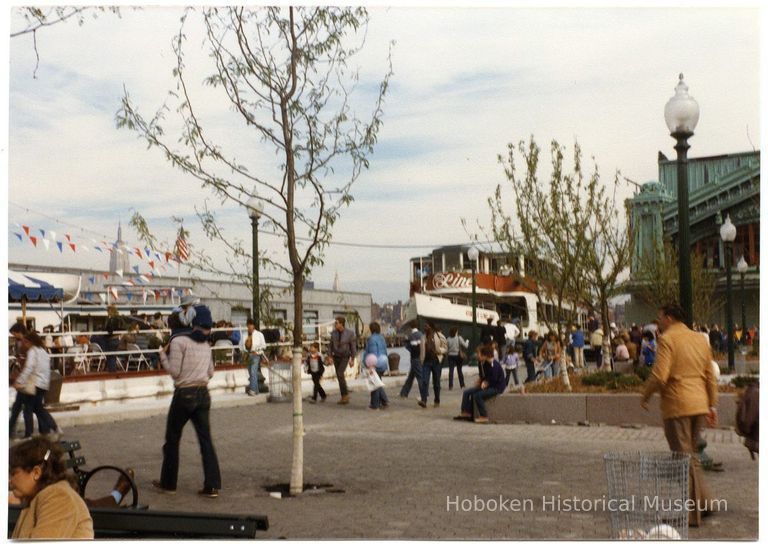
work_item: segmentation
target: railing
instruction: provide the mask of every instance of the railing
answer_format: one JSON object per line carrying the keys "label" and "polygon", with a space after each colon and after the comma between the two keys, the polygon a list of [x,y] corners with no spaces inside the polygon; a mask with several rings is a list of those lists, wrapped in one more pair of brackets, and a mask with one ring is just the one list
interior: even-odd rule
{"label": "railing", "polygon": [[[47,333],[40,336],[61,337],[67,335],[73,337],[73,346],[47,348],[53,369],[59,370],[62,376],[97,374],[108,372],[107,358],[115,357],[115,372],[160,371],[159,354],[163,348],[140,348],[135,341],[131,343],[130,349],[106,350],[99,343],[90,341],[92,337],[110,335],[105,331],[77,331],[71,332]],[[248,363],[240,358],[244,352],[241,344],[225,343],[221,339],[211,347],[215,366],[230,366]],[[135,331],[114,331],[111,336],[115,339],[130,333],[136,340],[140,334],[153,336],[170,334],[170,329],[150,329]],[[281,356],[280,352],[292,347],[291,342],[275,342],[266,344],[265,353],[268,359],[273,360]],[[239,331],[242,339],[247,335],[246,328],[213,328],[211,334],[218,332]],[[321,354],[324,343],[322,336],[318,335],[318,339],[305,341],[301,344],[307,348],[315,341],[319,343]],[[9,370],[19,369],[15,356],[9,354]],[[84,336],[88,338],[89,343],[75,343],[75,339]],[[9,346],[13,346],[15,340],[10,336]],[[59,353],[49,352],[56,349],[64,350]],[[290,349],[285,355],[290,357]]]}

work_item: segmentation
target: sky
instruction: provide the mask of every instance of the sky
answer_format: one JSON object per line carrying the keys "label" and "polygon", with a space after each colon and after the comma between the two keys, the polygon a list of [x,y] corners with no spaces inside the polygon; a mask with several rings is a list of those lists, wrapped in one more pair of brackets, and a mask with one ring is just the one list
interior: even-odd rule
{"label": "sky", "polygon": [[[578,142],[589,165],[596,164],[607,184],[616,171],[638,184],[657,179],[657,151],[674,158],[673,142],[662,115],[681,71],[702,111],[688,156],[696,157],[748,151],[762,146],[761,100],[760,12],[755,4],[724,8],[711,4],[638,8],[598,5],[591,7],[528,7],[496,4],[485,7],[369,7],[370,21],[364,49],[352,62],[361,68],[355,104],[364,111],[387,68],[388,44],[393,41],[392,64],[394,73],[384,105],[383,125],[369,166],[351,188],[355,200],[333,227],[334,241],[403,248],[331,246],[310,278],[318,288],[331,288],[336,274],[342,289],[370,293],[378,303],[408,299],[409,258],[429,254],[430,248],[469,242],[469,234],[460,222],[489,224],[488,199],[498,184],[508,184],[496,157],[511,143],[533,137],[545,151],[552,139],[571,149]],[[158,238],[171,244],[176,229],[171,217],[183,217],[191,245],[223,260],[222,250],[206,241],[194,211],[205,203],[215,210],[228,237],[250,243],[250,223],[244,208],[222,203],[195,180],[172,168],[157,149],[149,149],[132,131],[116,128],[115,117],[125,90],[143,115],[152,116],[174,88],[172,38],[179,29],[180,9],[166,7],[122,8],[120,17],[105,12],[79,26],[73,21],[49,27],[37,33],[38,68],[31,35],[10,39],[8,82],[8,261],[107,270],[109,257],[92,249],[94,242],[113,241],[120,221],[127,245],[140,245],[138,234],[126,225],[135,210],[143,215]],[[190,74],[199,111],[222,144],[265,169],[273,165],[275,158],[248,134],[228,130],[227,103],[199,83],[210,70],[198,26],[187,24]],[[34,247],[21,226],[30,227],[33,236],[56,230],[58,242],[68,233],[79,250],[58,249],[54,241]],[[287,262],[279,239],[263,234],[258,243],[274,258]],[[635,187],[626,183],[617,198],[631,197]],[[10,32],[22,24],[12,12]],[[146,261],[131,260],[147,271]]]}

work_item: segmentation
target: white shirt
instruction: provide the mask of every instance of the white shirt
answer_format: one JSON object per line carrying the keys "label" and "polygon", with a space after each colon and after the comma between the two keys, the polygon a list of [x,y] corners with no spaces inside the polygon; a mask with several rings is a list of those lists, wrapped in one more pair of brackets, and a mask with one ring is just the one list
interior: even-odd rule
{"label": "white shirt", "polygon": [[263,334],[259,331],[254,329],[254,330],[250,335],[247,331],[242,337],[241,343],[241,347],[244,351],[248,351],[245,347],[245,343],[248,337],[251,336],[251,346],[250,353],[254,354],[263,355],[263,351],[267,347],[265,338]]}
{"label": "white shirt", "polygon": [[30,379],[37,388],[48,390],[50,383],[50,358],[47,352],[43,349],[36,346],[31,346],[27,352],[24,367],[21,372],[16,381],[17,384],[22,385],[26,384]]}
{"label": "white shirt", "polygon": [[507,340],[516,340],[520,332],[519,328],[513,323],[507,323],[504,325],[506,332],[506,336]]}

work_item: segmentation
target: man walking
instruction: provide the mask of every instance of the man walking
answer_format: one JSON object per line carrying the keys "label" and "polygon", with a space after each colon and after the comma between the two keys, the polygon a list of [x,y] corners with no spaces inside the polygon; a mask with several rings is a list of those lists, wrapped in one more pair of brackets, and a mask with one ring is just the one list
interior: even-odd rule
{"label": "man walking", "polygon": [[584,333],[580,324],[576,324],[576,328],[571,335],[571,344],[573,349],[574,367],[577,369],[583,369],[585,365],[584,360],[584,352],[585,340]]}
{"label": "man walking", "polygon": [[179,464],[179,445],[183,429],[187,422],[191,420],[196,432],[200,448],[204,473],[204,484],[198,494],[207,498],[217,498],[221,484],[221,479],[218,461],[211,437],[209,415],[211,403],[207,385],[214,372],[212,352],[208,340],[213,324],[209,308],[198,305],[193,323],[192,332],[174,337],[160,353],[161,364],[173,378],[175,389],[168,414],[160,480],[153,480],[152,485],[158,491],[169,494],[175,494],[176,490]]}
{"label": "man walking", "polygon": [[342,315],[335,319],[334,330],[331,335],[330,348],[330,352],[335,368],[339,386],[341,398],[337,404],[349,404],[349,394],[344,373],[347,367],[352,365],[356,354],[356,337],[353,331],[345,328],[346,320]]}
{"label": "man walking", "polygon": [[403,398],[407,398],[409,394],[415,378],[418,387],[422,380],[422,363],[420,356],[422,333],[418,330],[416,321],[410,322],[411,330],[408,337],[406,347],[410,355],[410,367],[408,375],[399,395]]}
{"label": "man walking", "polygon": [[525,341],[523,349],[523,356],[525,363],[527,376],[525,382],[526,383],[535,381],[536,376],[535,365],[535,360],[538,353],[537,332],[532,330],[528,332],[528,339]]}
{"label": "man walking", "polygon": [[264,356],[264,351],[267,346],[263,333],[256,329],[254,320],[249,318],[246,323],[247,327],[247,332],[242,341],[241,350],[246,354],[248,367],[249,381],[249,385],[246,389],[246,393],[250,396],[256,396],[260,391],[260,382],[264,382],[260,370],[261,361]]}
{"label": "man walking", "polygon": [[671,451],[689,454],[691,458],[689,481],[689,498],[695,501],[694,508],[689,515],[689,526],[700,526],[702,515],[707,515],[712,497],[702,475],[697,449],[700,432],[705,424],[712,426],[717,423],[717,384],[712,365],[712,353],[709,345],[702,335],[691,330],[683,322],[684,316],[682,308],[676,304],[667,304],[659,310],[659,328],[663,333],[659,338],[656,358],[640,404],[647,410],[648,401],[654,392],[659,391],[661,398],[661,407],[665,435]]}

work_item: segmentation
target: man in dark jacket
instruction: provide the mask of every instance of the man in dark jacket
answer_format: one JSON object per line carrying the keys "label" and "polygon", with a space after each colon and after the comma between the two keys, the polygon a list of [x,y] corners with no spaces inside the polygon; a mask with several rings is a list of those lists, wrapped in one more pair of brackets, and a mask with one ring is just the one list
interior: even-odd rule
{"label": "man in dark jacket", "polygon": [[525,342],[523,350],[523,356],[526,367],[527,377],[524,383],[535,381],[536,372],[535,369],[535,359],[538,353],[537,333],[531,330],[528,334],[528,338]]}
{"label": "man in dark jacket", "polygon": [[356,353],[356,337],[353,331],[345,328],[345,319],[342,315],[335,319],[334,330],[331,335],[330,348],[330,355],[334,364],[338,380],[341,398],[337,404],[349,404],[349,394],[344,373],[348,365],[351,366],[354,360]]}
{"label": "man in dark jacket", "polygon": [[461,414],[453,419],[473,421],[473,413],[475,406],[478,412],[478,417],[474,419],[475,423],[485,423],[489,421],[484,401],[502,393],[506,386],[504,371],[498,361],[494,359],[493,347],[489,345],[484,345],[479,349],[478,358],[480,376],[475,387],[465,389],[462,398]]}
{"label": "man in dark jacket", "polygon": [[405,382],[400,392],[400,397],[407,398],[409,394],[415,378],[418,387],[422,379],[422,362],[420,356],[420,352],[422,333],[418,330],[416,321],[410,322],[411,330],[408,336],[406,347],[410,355],[410,369]]}

